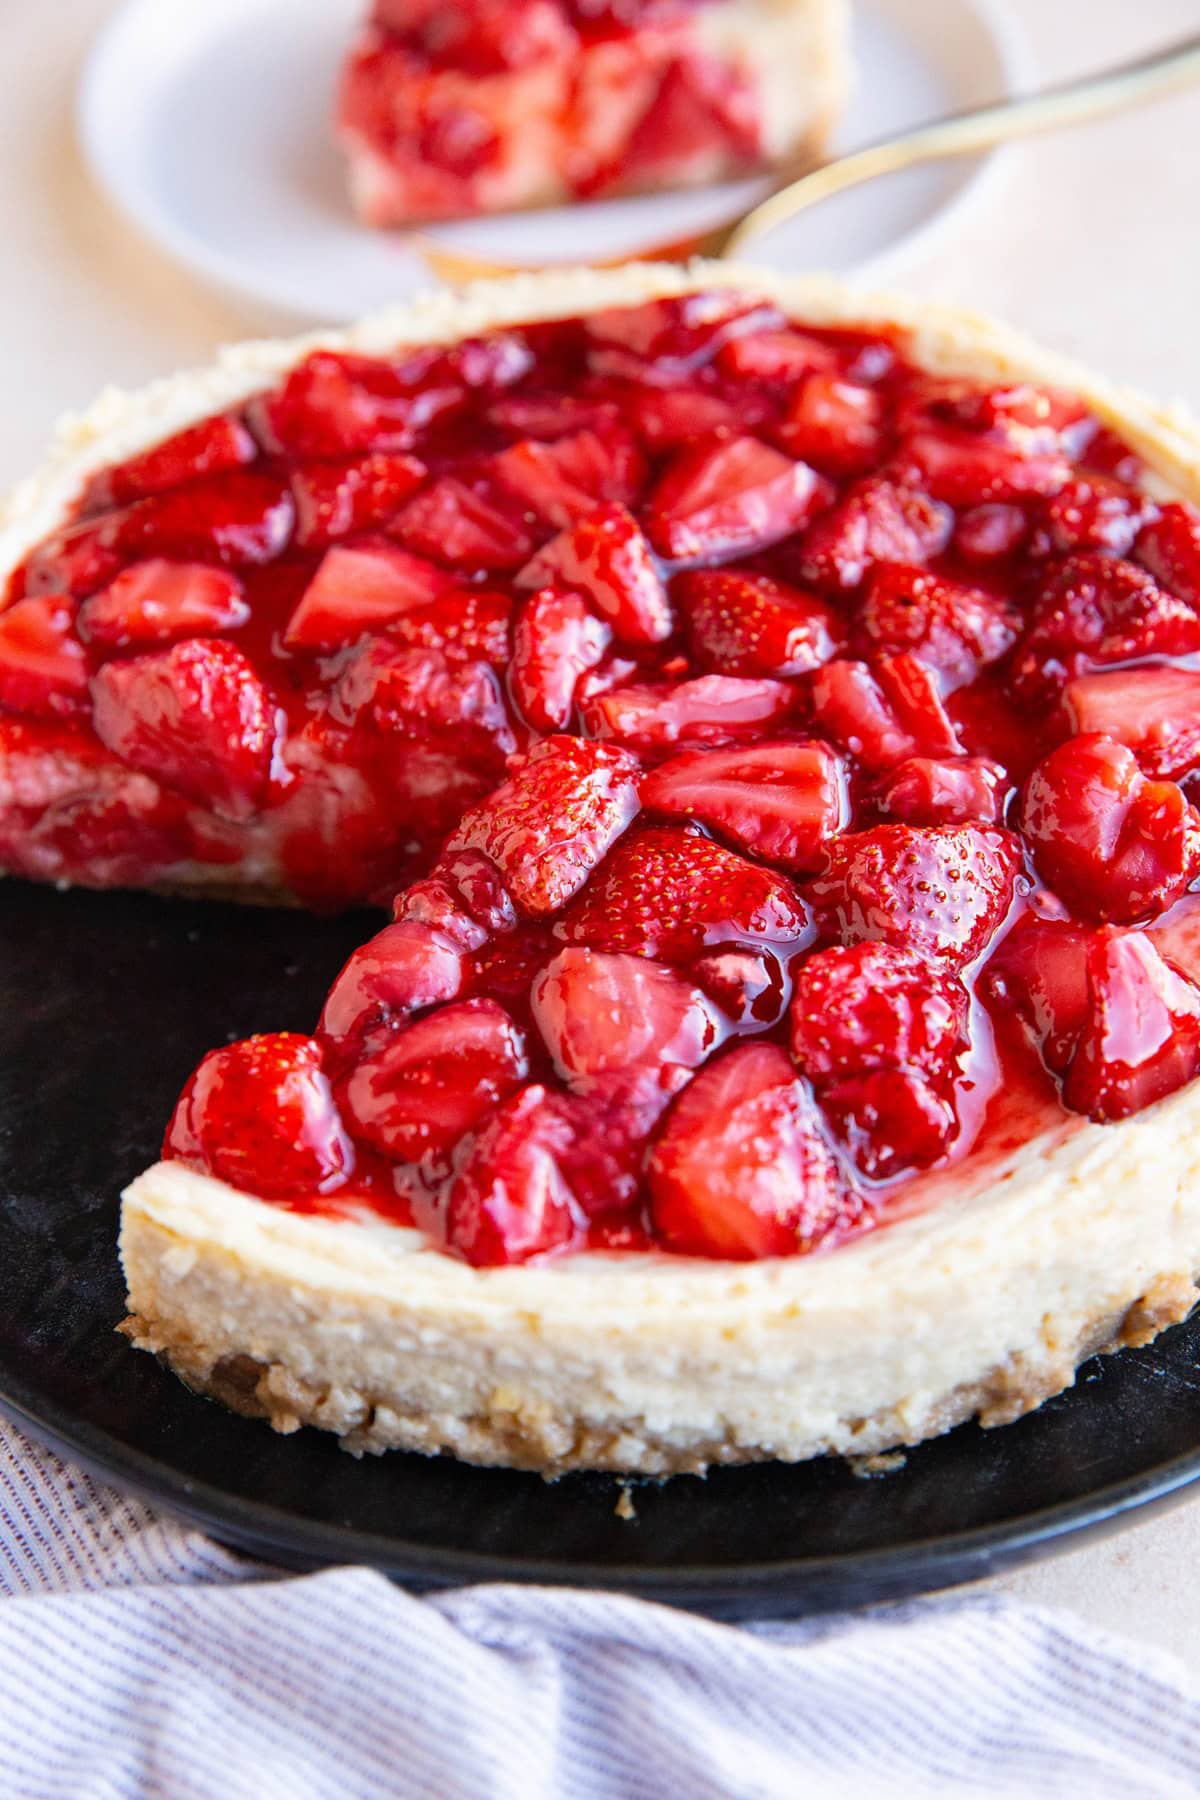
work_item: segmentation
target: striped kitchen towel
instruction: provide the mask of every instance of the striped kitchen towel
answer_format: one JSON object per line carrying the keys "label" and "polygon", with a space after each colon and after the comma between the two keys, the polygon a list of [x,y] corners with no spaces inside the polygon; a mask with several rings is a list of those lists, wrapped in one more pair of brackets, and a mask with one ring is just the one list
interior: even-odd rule
{"label": "striped kitchen towel", "polygon": [[920,1602],[859,1615],[739,1629],[611,1594],[494,1585],[419,1600],[365,1568],[341,1568],[297,1578],[255,1564],[109,1490],[0,1423],[0,1797],[12,1800],[350,1800],[411,1795],[440,1800],[675,1800],[876,1799],[950,1795],[1183,1800],[1200,1794],[1200,1687],[1172,1657],[1085,1629],[1071,1618],[982,1597]]}

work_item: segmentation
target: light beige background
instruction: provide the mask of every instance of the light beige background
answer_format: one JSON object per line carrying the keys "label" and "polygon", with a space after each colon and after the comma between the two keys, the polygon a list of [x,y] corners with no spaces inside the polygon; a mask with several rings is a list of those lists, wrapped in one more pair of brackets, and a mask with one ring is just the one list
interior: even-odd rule
{"label": "light beige background", "polygon": [[[115,0],[0,0],[0,486],[18,478],[38,454],[57,414],[86,402],[103,382],[137,383],[184,363],[206,360],[219,341],[262,331],[272,321],[241,311],[199,287],[128,230],[92,191],[73,147],[73,85],[90,36]],[[1015,151],[1004,181],[935,248],[905,268],[904,284],[918,292],[999,311],[1054,345],[1163,396],[1182,396],[1200,411],[1200,99],[1200,93],[1067,137]],[[1113,1538],[989,1584],[1024,1598],[1068,1606],[1081,1616],[1176,1650],[1200,1671],[1200,1505],[1200,1499]],[[1008,0],[1027,35],[1042,80],[1062,78],[1200,27],[1197,0]]]}

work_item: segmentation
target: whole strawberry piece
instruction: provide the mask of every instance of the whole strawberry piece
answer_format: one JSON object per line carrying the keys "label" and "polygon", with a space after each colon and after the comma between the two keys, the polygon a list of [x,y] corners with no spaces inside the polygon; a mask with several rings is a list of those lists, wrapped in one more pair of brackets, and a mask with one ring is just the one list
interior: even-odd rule
{"label": "whole strawberry piece", "polygon": [[522,1087],[488,1117],[477,1132],[463,1141],[447,1196],[444,1219],[445,1247],[476,1267],[526,1262],[532,1257],[569,1247],[578,1234],[574,1198],[562,1168],[575,1138],[568,1115],[544,1087],[535,1084]]}
{"label": "whole strawberry piece", "polygon": [[354,1165],[353,1150],[342,1126],[322,1064],[321,1048],[315,1041],[294,1033],[256,1036],[208,1054],[192,1076],[177,1105],[165,1137],[163,1156],[193,1164],[235,1187],[270,1200],[336,1190],[344,1184]]}
{"label": "whole strawberry piece", "polygon": [[463,976],[462,951],[482,941],[486,934],[472,932],[468,921],[465,942],[459,932],[419,917],[407,917],[386,927],[354,952],[331,986],[317,1032],[326,1045],[340,1054],[359,1054],[367,1037],[381,1029],[390,1037],[393,1024],[411,1012],[454,999],[460,992]]}
{"label": "whole strawberry piece", "polygon": [[834,592],[856,589],[878,563],[922,564],[942,552],[949,542],[955,521],[951,510],[917,489],[901,486],[888,480],[872,478],[857,484],[811,525],[797,549],[795,561],[801,579]]}
{"label": "whole strawberry piece", "polygon": [[678,746],[728,744],[759,736],[765,728],[783,723],[794,706],[794,692],[785,682],[711,674],[684,681],[639,684],[602,691],[584,700],[580,708],[583,727],[591,737],[615,741],[637,752],[660,753]]}
{"label": "whole strawberry piece", "polygon": [[204,564],[152,559],[130,565],[105,589],[84,602],[77,617],[80,634],[86,641],[114,649],[164,643],[176,638],[210,634],[238,628],[251,617],[242,582],[230,572]]}
{"label": "whole strawberry piece", "polygon": [[890,564],[878,567],[868,581],[857,625],[870,654],[898,655],[909,651],[942,675],[949,684],[956,686],[973,681],[983,667],[1003,657],[1015,642],[1022,624],[1020,612],[1010,601],[909,565]]}
{"label": "whole strawberry piece", "polygon": [[806,938],[809,928],[808,912],[797,891],[783,875],[756,865],[691,831],[668,827],[643,830],[619,844],[554,930],[558,939],[606,951],[624,951],[682,962],[711,945],[726,943],[794,944]]}
{"label": "whole strawberry piece", "polygon": [[851,1190],[822,1131],[818,1110],[781,1049],[766,1043],[741,1045],[714,1062],[691,1082],[674,1104],[647,1164],[654,1228],[671,1250],[688,1255],[735,1260],[804,1254],[832,1236],[843,1235],[864,1220],[865,1202]]}
{"label": "whole strawberry piece", "polygon": [[259,449],[248,427],[233,415],[216,415],[184,429],[164,441],[90,478],[83,497],[84,512],[109,510],[155,494],[246,465],[256,459]]}
{"label": "whole strawberry piece", "polygon": [[926,827],[884,825],[837,839],[831,847],[827,869],[808,889],[819,927],[828,936],[848,943],[875,940],[914,950],[940,969],[955,970],[974,960],[984,950],[1008,913],[1021,863],[1018,841],[1004,830],[962,826]]}
{"label": "whole strawberry piece", "polygon": [[662,765],[641,784],[643,807],[675,818],[699,820],[743,850],[796,871],[821,868],[826,844],[849,820],[845,773],[839,758],[824,744],[780,740],[756,744],[743,749],[689,752]]}
{"label": "whole strawberry piece", "polygon": [[622,750],[567,737],[552,737],[537,745],[490,796],[465,816],[447,843],[447,851],[479,849],[496,864],[519,910],[535,918],[558,910],[575,894],[638,812],[637,764]]}
{"label": "whole strawberry piece", "polygon": [[665,556],[678,561],[725,559],[762,549],[803,528],[820,503],[823,485],[813,470],[750,436],[719,440],[682,451],[660,479],[647,501],[647,528],[652,542]]}
{"label": "whole strawberry piece", "polygon": [[250,663],[240,651],[221,639],[188,638],[168,650],[105,665],[92,681],[94,725],[99,737],[121,760],[153,776],[214,811],[236,819],[250,819],[265,801],[280,727],[280,714]]}
{"label": "whole strawberry piece", "polygon": [[1200,1074],[1200,988],[1161,956],[1151,939],[1141,932],[1096,934],[1087,958],[1088,1011],[1063,1087],[1064,1105],[1102,1122],[1124,1118],[1177,1090]]}
{"label": "whole strawberry piece", "polygon": [[513,699],[527,722],[537,730],[548,733],[563,730],[571,721],[578,678],[602,660],[612,640],[611,629],[591,612],[581,595],[547,588],[532,595],[523,605],[516,624],[509,680]]}
{"label": "whole strawberry piece", "polygon": [[809,672],[830,659],[844,644],[844,628],[838,615],[821,600],[766,577],[732,569],[690,571],[677,578],[672,591],[683,614],[695,658],[701,666],[728,675],[789,677]]}
{"label": "whole strawberry piece", "polygon": [[1174,782],[1149,780],[1141,771],[1132,750],[1103,737],[1089,734],[1068,740],[1041,763],[1027,781],[1022,798],[1022,827],[1041,877],[1074,912],[1087,919],[1131,923],[1156,916],[1178,900],[1200,873],[1200,817]]}
{"label": "whole strawberry piece", "polygon": [[23,598],[0,614],[0,705],[15,712],[48,718],[77,714],[84,709],[88,690],[88,656],[75,633],[75,609],[69,600],[56,594]]}
{"label": "whole strawberry piece", "polygon": [[887,942],[866,941],[817,951],[805,958],[793,973],[793,997],[789,1016],[792,1054],[797,1067],[819,1090],[829,1082],[876,1068],[916,1069],[943,1086],[953,1082],[957,1057],[966,1042],[967,992],[958,977],[933,970],[917,952]]}
{"label": "whole strawberry piece", "polygon": [[669,636],[673,627],[670,603],[645,535],[631,513],[616,503],[600,505],[545,545],[516,577],[517,586],[537,589],[549,585],[569,588],[583,594],[621,641],[633,644],[654,644]]}

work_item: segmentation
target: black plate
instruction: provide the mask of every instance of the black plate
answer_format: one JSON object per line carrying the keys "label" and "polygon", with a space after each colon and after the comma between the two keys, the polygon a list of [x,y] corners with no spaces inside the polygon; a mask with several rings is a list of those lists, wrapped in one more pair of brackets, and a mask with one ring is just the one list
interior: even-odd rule
{"label": "black plate", "polygon": [[113,1332],[124,1308],[115,1242],[119,1187],[155,1157],[163,1123],[185,1078],[206,1048],[257,1029],[310,1029],[331,976],[372,925],[365,916],[335,921],[125,895],[61,894],[7,881],[0,896],[4,1016],[0,1028],[0,1398],[11,1415],[97,1472],[189,1515],[226,1541],[293,1566],[364,1560],[423,1588],[487,1578],[601,1584],[736,1616],[828,1607],[947,1585],[1044,1553],[1069,1535],[1116,1524],[1132,1509],[1174,1497],[1200,1475],[1200,1319],[1171,1331],[1151,1347],[1087,1365],[1075,1389],[1015,1426],[987,1434],[970,1425],[910,1453],[903,1468],[882,1478],[859,1479],[842,1463],[757,1467],[634,1487],[635,1520],[616,1515],[620,1484],[603,1476],[571,1476],[558,1482],[396,1453],[356,1462],[316,1431],[282,1438],[197,1397]]}

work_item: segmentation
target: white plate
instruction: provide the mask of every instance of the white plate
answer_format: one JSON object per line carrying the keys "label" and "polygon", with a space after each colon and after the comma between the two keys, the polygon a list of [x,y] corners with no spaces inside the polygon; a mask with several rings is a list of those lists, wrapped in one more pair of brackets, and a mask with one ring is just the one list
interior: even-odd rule
{"label": "white plate", "polygon": [[[231,293],[297,320],[346,321],[430,284],[428,266],[397,237],[360,227],[349,212],[329,124],[337,67],[349,34],[366,11],[366,0],[127,0],[97,40],[82,82],[78,118],[84,151],[100,185],[133,222],[181,261]],[[927,118],[996,98],[1025,84],[1025,57],[1004,12],[990,0],[859,0],[856,24],[859,88],[838,140],[844,149]],[[876,273],[950,218],[996,161],[994,157],[911,172],[842,197],[764,240],[757,256],[785,268],[820,267]],[[441,227],[436,234],[451,247],[491,258],[529,262],[610,257],[701,229],[755,198],[761,184],[743,182],[695,194],[603,203]]]}

